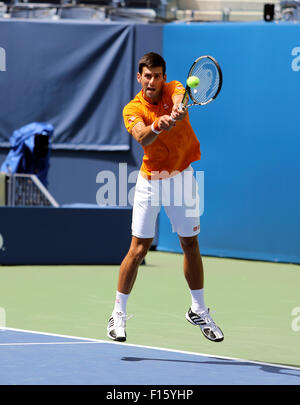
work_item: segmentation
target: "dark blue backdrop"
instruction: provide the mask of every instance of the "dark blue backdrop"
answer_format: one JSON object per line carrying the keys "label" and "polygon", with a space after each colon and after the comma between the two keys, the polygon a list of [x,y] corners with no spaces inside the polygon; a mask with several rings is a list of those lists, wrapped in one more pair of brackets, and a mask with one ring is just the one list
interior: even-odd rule
{"label": "dark blue backdrop", "polygon": [[35,121],[48,122],[54,126],[54,135],[52,139],[52,148],[59,149],[94,150],[126,150],[130,149],[129,136],[122,122],[115,118],[121,116],[123,107],[131,98],[133,90],[132,78],[134,58],[134,25],[120,23],[116,24],[71,21],[67,22],[35,21],[10,21],[2,20],[0,24],[0,46],[6,51],[6,71],[0,73],[0,146],[6,145],[13,130]]}

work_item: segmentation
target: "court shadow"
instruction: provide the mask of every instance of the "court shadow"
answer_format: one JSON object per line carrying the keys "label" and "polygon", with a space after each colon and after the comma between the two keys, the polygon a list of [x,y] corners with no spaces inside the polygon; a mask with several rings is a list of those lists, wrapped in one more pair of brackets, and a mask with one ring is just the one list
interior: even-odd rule
{"label": "court shadow", "polygon": [[145,361],[159,361],[168,362],[197,364],[201,365],[203,364],[218,365],[237,366],[235,365],[244,366],[251,366],[260,369],[265,372],[270,373],[281,375],[285,375],[298,377],[300,380],[300,368],[298,374],[292,372],[296,370],[289,370],[284,367],[280,367],[264,364],[258,364],[247,362],[233,360],[223,359],[210,360],[202,361],[184,360],[170,359],[154,358],[132,357],[124,357],[120,360],[132,362]]}

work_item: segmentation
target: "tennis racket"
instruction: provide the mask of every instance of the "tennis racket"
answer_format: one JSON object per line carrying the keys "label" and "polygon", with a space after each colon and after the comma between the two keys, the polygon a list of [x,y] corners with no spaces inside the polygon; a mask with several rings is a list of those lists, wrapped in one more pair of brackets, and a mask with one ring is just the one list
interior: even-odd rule
{"label": "tennis racket", "polygon": [[[190,88],[187,84],[186,89],[181,105],[179,106],[179,110],[185,109],[195,105],[205,105],[209,103],[215,99],[219,93],[221,89],[222,85],[222,72],[220,67],[217,61],[211,56],[205,55],[206,56],[201,56],[195,60],[190,69],[188,74],[188,78],[192,76],[197,77],[200,81],[196,87]],[[189,100],[192,103],[188,104]]]}

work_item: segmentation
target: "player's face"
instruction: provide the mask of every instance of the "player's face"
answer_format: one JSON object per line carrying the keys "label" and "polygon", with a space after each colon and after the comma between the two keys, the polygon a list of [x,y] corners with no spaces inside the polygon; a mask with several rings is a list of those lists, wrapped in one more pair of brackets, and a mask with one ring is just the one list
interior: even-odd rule
{"label": "player's face", "polygon": [[141,86],[145,96],[152,102],[157,102],[160,98],[161,92],[166,79],[166,75],[163,75],[163,71],[162,67],[157,67],[151,68],[143,67],[143,70],[141,74],[139,72],[137,75],[137,79]]}

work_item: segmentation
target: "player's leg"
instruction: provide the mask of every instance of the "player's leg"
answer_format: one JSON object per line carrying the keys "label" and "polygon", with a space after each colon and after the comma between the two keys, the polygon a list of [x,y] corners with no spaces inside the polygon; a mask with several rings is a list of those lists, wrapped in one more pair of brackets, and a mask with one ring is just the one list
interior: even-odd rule
{"label": "player's leg", "polygon": [[199,197],[197,184],[192,171],[189,167],[182,176],[183,182],[183,187],[178,188],[176,195],[178,201],[178,194],[181,189],[183,194],[182,204],[171,204],[165,207],[166,212],[172,224],[172,230],[178,234],[184,256],[184,274],[191,293],[192,303],[186,314],[186,319],[193,324],[200,326],[202,332],[207,339],[217,342],[223,340],[224,336],[219,327],[214,323],[204,302],[204,274],[203,265],[198,242],[198,236],[200,229]]}
{"label": "player's leg", "polygon": [[107,336],[111,339],[117,341],[126,341],[126,320],[129,319],[126,309],[129,296],[135,282],[137,275],[139,266],[145,257],[151,245],[153,238],[144,239],[133,236],[129,250],[122,262],[120,267],[118,281],[117,289],[114,308],[107,327]]}
{"label": "player's leg", "polygon": [[120,293],[128,295],[131,291],[137,276],[138,268],[142,262],[151,246],[153,238],[139,238],[132,236],[131,244],[128,252],[121,264],[119,273],[118,284],[117,289]]}
{"label": "player's leg", "polygon": [[198,235],[200,231],[200,214],[199,210],[200,204],[200,200],[197,183],[194,174],[193,169],[190,167],[183,172],[165,181],[165,186],[163,190],[170,190],[169,195],[163,194],[163,202],[165,210],[172,224],[172,230],[178,234],[184,255],[184,274],[187,282],[192,294],[193,302],[193,308],[199,311],[203,311],[207,309],[204,304],[203,291],[203,286],[204,280],[202,259],[200,254],[198,242]]}
{"label": "player's leg", "polygon": [[184,275],[190,290],[192,302],[191,306],[191,310],[194,312],[199,313],[207,311],[204,298],[204,274],[202,258],[200,253],[198,241],[198,234],[190,237],[185,237],[178,235],[183,252],[184,257],[183,266]]}
{"label": "player's leg", "polygon": [[198,243],[198,236],[190,237],[179,237],[184,256],[184,274],[189,287],[192,299],[192,304],[186,314],[186,319],[194,325],[199,326],[204,336],[212,341],[219,342],[225,338],[220,328],[216,325],[211,316],[208,309],[205,305],[204,296],[204,276],[203,265]]}
{"label": "player's leg", "polygon": [[112,339],[118,341],[126,341],[125,325],[128,318],[126,309],[129,296],[137,276],[139,266],[143,260],[151,246],[155,233],[156,220],[160,209],[159,199],[155,199],[155,188],[152,183],[143,178],[139,175],[136,184],[132,217],[132,241],[128,252],[122,262],[120,268],[114,308],[107,327],[107,336]]}
{"label": "player's leg", "polygon": [[184,269],[183,267],[185,277],[190,289],[195,290],[203,289],[204,285],[204,275],[202,259],[199,248],[198,241],[198,235],[188,237],[183,237],[179,236],[180,243],[184,254]]}

